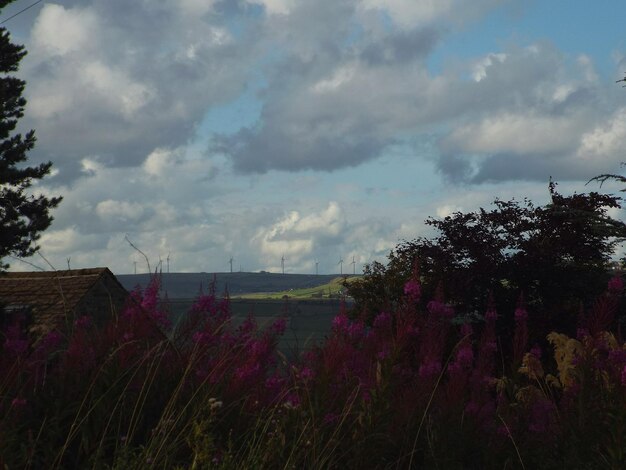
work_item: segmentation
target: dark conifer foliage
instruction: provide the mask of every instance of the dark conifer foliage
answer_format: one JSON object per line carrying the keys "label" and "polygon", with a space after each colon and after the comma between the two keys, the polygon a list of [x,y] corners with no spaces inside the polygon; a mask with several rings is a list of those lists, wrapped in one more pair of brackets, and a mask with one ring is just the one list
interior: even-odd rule
{"label": "dark conifer foliage", "polygon": [[[27,191],[34,180],[40,179],[50,172],[51,162],[33,166],[26,166],[27,154],[34,147],[36,139],[32,130],[23,135],[14,132],[18,121],[22,116],[26,100],[22,95],[25,82],[9,74],[18,70],[19,64],[26,53],[23,46],[11,43],[9,32],[4,28],[0,28],[0,270],[8,268],[5,258],[9,255],[24,257],[32,255],[38,248],[36,244],[41,232],[47,228],[52,221],[50,210],[57,206],[62,199],[58,197],[34,196]],[[0,0],[0,9],[10,3],[12,1]]]}

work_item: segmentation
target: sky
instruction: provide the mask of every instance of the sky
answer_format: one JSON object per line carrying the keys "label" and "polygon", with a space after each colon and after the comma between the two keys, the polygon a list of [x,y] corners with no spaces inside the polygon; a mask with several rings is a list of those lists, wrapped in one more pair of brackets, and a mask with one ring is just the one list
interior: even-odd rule
{"label": "sky", "polygon": [[[53,161],[53,172],[33,187],[33,192],[64,197],[39,242],[40,254],[22,261],[9,258],[12,270],[57,269],[106,266],[116,273],[147,272],[148,264],[127,240],[146,254],[152,271],[159,265],[173,272],[223,272],[233,270],[281,272],[281,258],[287,273],[360,273],[366,263],[385,260],[391,249],[404,240],[433,235],[423,220],[490,206],[495,198],[549,202],[548,181],[552,176],[562,194],[593,191],[619,194],[619,185],[585,184],[597,174],[622,172],[621,162],[626,160],[626,91],[617,81],[626,74],[625,2],[574,0],[141,0],[62,0],[39,3],[3,24],[28,51],[17,74],[26,81],[27,106],[19,130],[35,129],[38,140],[28,162]],[[0,22],[35,2],[31,0],[17,0],[0,12]],[[624,210],[611,213],[624,221]]]}

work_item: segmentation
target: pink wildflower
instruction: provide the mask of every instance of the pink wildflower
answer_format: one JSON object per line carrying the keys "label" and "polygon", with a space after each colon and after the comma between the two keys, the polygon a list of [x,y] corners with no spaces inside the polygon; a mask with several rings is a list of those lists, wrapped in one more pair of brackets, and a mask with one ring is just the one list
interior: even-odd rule
{"label": "pink wildflower", "polygon": [[27,352],[29,344],[28,340],[24,339],[21,334],[19,325],[13,325],[8,327],[6,333],[6,338],[4,344],[4,350],[16,356],[23,356]]}
{"label": "pink wildflower", "polygon": [[485,319],[488,321],[493,321],[497,320],[497,312],[494,308],[490,308],[485,314]]}
{"label": "pink wildflower", "polygon": [[335,316],[332,322],[333,329],[337,332],[341,332],[346,331],[349,321],[347,316],[345,315],[339,315]]}
{"label": "pink wildflower", "polygon": [[622,276],[616,275],[608,281],[608,292],[614,295],[618,295],[622,293],[623,289],[623,281],[621,277]]}
{"label": "pink wildflower", "polygon": [[576,336],[579,341],[580,341],[589,336],[590,335],[588,330],[584,328],[577,328]]}
{"label": "pink wildflower", "polygon": [[351,339],[360,339],[364,335],[365,331],[365,327],[362,321],[356,321],[350,322],[347,328],[347,332]]}
{"label": "pink wildflower", "polygon": [[323,423],[328,425],[333,424],[339,420],[339,416],[337,414],[333,413],[328,413],[324,416],[323,421]]}
{"label": "pink wildflower", "polygon": [[90,327],[92,323],[92,319],[88,316],[84,315],[75,320],[74,325],[77,329],[78,328],[86,329]]}
{"label": "pink wildflower", "polygon": [[382,350],[377,353],[377,358],[380,360],[384,360],[388,357],[390,356],[390,352],[389,345],[385,344],[382,349]]}
{"label": "pink wildflower", "polygon": [[528,314],[524,306],[523,297],[520,297],[519,305],[515,311],[515,325],[513,343],[513,359],[515,363],[520,363],[527,346],[528,338],[528,328],[527,324]]}
{"label": "pink wildflower", "polygon": [[437,375],[441,372],[441,363],[437,361],[431,360],[419,366],[418,374],[420,378],[424,379],[428,379],[432,378]]}
{"label": "pink wildflower", "polygon": [[36,353],[41,357],[45,357],[49,354],[59,350],[59,347],[63,338],[60,332],[53,330],[44,336],[41,340],[37,345]]}
{"label": "pink wildflower", "polygon": [[16,408],[20,408],[24,407],[27,403],[27,400],[24,398],[17,397],[13,399],[11,403],[11,407]]}
{"label": "pink wildflower", "polygon": [[287,319],[283,317],[282,317],[273,322],[273,323],[270,328],[271,333],[275,335],[279,336],[283,335],[286,329],[287,323]]}
{"label": "pink wildflower", "polygon": [[523,321],[527,320],[528,316],[528,314],[525,308],[523,307],[518,307],[515,311],[515,320],[518,321]]}
{"label": "pink wildflower", "polygon": [[300,378],[305,382],[310,380],[314,378],[314,373],[311,369],[307,367],[303,367],[300,371],[299,374]]}
{"label": "pink wildflower", "polygon": [[535,345],[530,351],[530,353],[538,359],[541,359],[542,352],[540,347],[537,345]]}
{"label": "pink wildflower", "polygon": [[460,348],[457,354],[456,359],[457,363],[464,368],[468,368],[472,366],[474,357],[471,345],[467,345],[467,346]]}
{"label": "pink wildflower", "polygon": [[391,327],[392,319],[392,318],[390,314],[385,312],[382,312],[376,316],[373,323],[374,328],[381,329],[385,329]]}
{"label": "pink wildflower", "polygon": [[419,302],[421,295],[421,287],[418,281],[414,279],[410,279],[404,286],[404,293],[411,302]]}
{"label": "pink wildflower", "polygon": [[453,317],[454,313],[453,308],[438,300],[432,300],[427,304],[427,308],[430,313],[435,316],[445,319],[449,319]]}

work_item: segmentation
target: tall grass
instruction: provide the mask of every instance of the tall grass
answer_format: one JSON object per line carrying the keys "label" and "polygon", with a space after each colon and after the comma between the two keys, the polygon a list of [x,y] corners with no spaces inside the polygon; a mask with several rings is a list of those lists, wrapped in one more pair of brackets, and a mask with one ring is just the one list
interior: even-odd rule
{"label": "tall grass", "polygon": [[[104,325],[95,325],[86,316],[64,331],[54,331],[42,338],[24,338],[17,323],[2,333],[0,356],[0,468],[258,468],[624,468],[626,464],[626,348],[615,328],[614,315],[622,294],[621,280],[615,278],[591,311],[580,316],[576,339],[556,332],[544,332],[551,350],[528,344],[528,316],[522,301],[515,312],[501,313],[514,316],[515,330],[511,338],[496,337],[498,313],[492,304],[479,322],[456,325],[453,309],[445,302],[441,288],[434,299],[422,299],[417,275],[406,283],[404,301],[392,312],[379,312],[371,325],[340,310],[325,341],[291,360],[277,350],[278,340],[287,325],[284,318],[261,330],[251,316],[237,327],[231,319],[228,298],[219,299],[213,290],[199,298],[183,321],[172,328],[166,307],[158,300],[158,278],[143,292],[135,290],[122,314]],[[504,342],[511,354],[501,354]]]}

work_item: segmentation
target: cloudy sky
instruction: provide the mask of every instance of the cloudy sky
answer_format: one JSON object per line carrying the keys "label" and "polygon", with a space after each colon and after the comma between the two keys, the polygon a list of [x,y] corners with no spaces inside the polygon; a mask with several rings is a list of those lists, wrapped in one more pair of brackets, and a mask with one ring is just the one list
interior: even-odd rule
{"label": "cloudy sky", "polygon": [[[30,156],[32,162],[52,160],[55,170],[35,190],[64,197],[40,243],[42,255],[56,268],[75,267],[107,266],[117,273],[144,272],[147,265],[125,240],[126,236],[149,257],[153,267],[169,257],[170,271],[228,271],[231,255],[235,271],[279,270],[284,255],[286,272],[299,273],[333,272],[360,270],[365,263],[383,259],[399,241],[427,234],[423,219],[489,206],[492,200],[528,197],[539,205],[548,201],[547,182],[552,175],[563,194],[599,189],[584,184],[598,173],[621,171],[620,162],[626,160],[626,90],[614,82],[626,73],[625,3],[617,0],[593,4],[587,0],[63,0],[40,3],[4,24],[28,51],[19,73],[26,81],[27,110],[20,127],[36,129],[37,147]],[[0,12],[0,22],[35,1],[18,0]],[[32,270],[32,266],[9,259],[14,270]],[[46,261],[36,255],[28,261],[47,268]],[[607,185],[600,190],[614,192],[620,187]]]}

